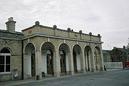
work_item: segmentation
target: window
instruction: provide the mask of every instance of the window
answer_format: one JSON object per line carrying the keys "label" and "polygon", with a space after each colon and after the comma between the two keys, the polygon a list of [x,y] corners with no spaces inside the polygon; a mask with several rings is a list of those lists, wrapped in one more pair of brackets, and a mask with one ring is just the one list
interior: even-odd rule
{"label": "window", "polygon": [[0,72],[10,72],[10,51],[8,49],[4,48],[3,48],[0,53]]}

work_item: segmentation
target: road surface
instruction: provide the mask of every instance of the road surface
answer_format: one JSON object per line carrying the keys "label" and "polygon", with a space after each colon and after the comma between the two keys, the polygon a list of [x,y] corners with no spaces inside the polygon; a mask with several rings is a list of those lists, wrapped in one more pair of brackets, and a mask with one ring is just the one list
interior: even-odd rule
{"label": "road surface", "polygon": [[116,70],[118,71],[114,70],[116,71],[101,72],[93,73],[83,74],[66,77],[63,77],[54,79],[42,80],[33,82],[25,83],[18,85],[14,85],[17,86],[129,86],[129,70]]}

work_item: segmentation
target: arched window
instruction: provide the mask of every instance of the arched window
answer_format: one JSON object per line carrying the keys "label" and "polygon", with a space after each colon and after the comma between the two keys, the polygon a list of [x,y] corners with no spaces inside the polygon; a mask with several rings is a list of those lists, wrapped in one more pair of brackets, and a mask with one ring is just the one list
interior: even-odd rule
{"label": "arched window", "polygon": [[7,48],[3,48],[0,52],[0,72],[10,72],[10,56],[11,56],[10,52]]}

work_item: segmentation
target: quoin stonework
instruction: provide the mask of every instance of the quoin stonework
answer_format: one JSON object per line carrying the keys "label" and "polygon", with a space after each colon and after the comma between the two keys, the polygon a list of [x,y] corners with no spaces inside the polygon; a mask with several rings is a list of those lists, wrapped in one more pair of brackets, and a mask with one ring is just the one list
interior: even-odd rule
{"label": "quoin stonework", "polygon": [[36,78],[41,79],[44,77],[50,76],[53,77],[53,76],[60,77],[66,75],[73,75],[77,73],[83,73],[90,72],[103,71],[103,62],[102,45],[101,38],[100,34],[94,36],[91,32],[88,34],[83,33],[81,30],[78,32],[74,32],[72,29],[68,28],[65,30],[60,29],[55,25],[52,26],[54,27],[50,27],[41,25],[39,21],[36,21],[34,25],[28,28],[22,30],[22,32],[16,32],[15,30],[15,26],[16,20],[15,22],[11,16],[6,23],[7,29],[8,30],[0,30],[0,81],[11,80],[19,79]]}

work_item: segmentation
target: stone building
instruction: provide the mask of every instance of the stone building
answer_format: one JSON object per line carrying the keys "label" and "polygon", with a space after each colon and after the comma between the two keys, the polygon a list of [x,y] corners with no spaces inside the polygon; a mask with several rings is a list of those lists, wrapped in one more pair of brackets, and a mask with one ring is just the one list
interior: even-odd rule
{"label": "stone building", "polygon": [[0,30],[0,80],[19,79],[25,79],[35,77],[37,77],[41,79],[43,76],[55,76],[59,77],[63,75],[71,74],[72,75],[78,73],[92,72],[99,71],[103,70],[103,61],[102,46],[101,37],[99,34],[96,36],[91,33],[87,34],[82,33],[81,29],[79,32],[75,32],[69,28],[65,30],[60,29],[55,25],[51,27],[40,25],[40,22],[36,21],[34,25],[30,27],[23,30],[22,29],[22,33],[20,32],[16,32],[15,29],[15,22],[11,16],[6,24],[7,26],[7,30]]}
{"label": "stone building", "polygon": [[123,46],[123,48],[119,48],[115,47],[111,50],[103,50],[103,54],[104,64],[106,67],[106,68],[111,69],[119,69],[128,68],[129,66],[129,49],[127,44],[127,47]]}
{"label": "stone building", "polygon": [[[15,32],[15,23],[17,22],[13,21],[13,18],[9,18],[9,20],[10,21],[6,22],[7,30],[0,30],[0,81],[7,80],[8,80],[12,79],[14,74],[13,73],[17,72],[19,76],[21,76],[22,66],[22,40],[24,35],[23,34],[19,32]],[[20,80],[20,77],[19,78]]]}

